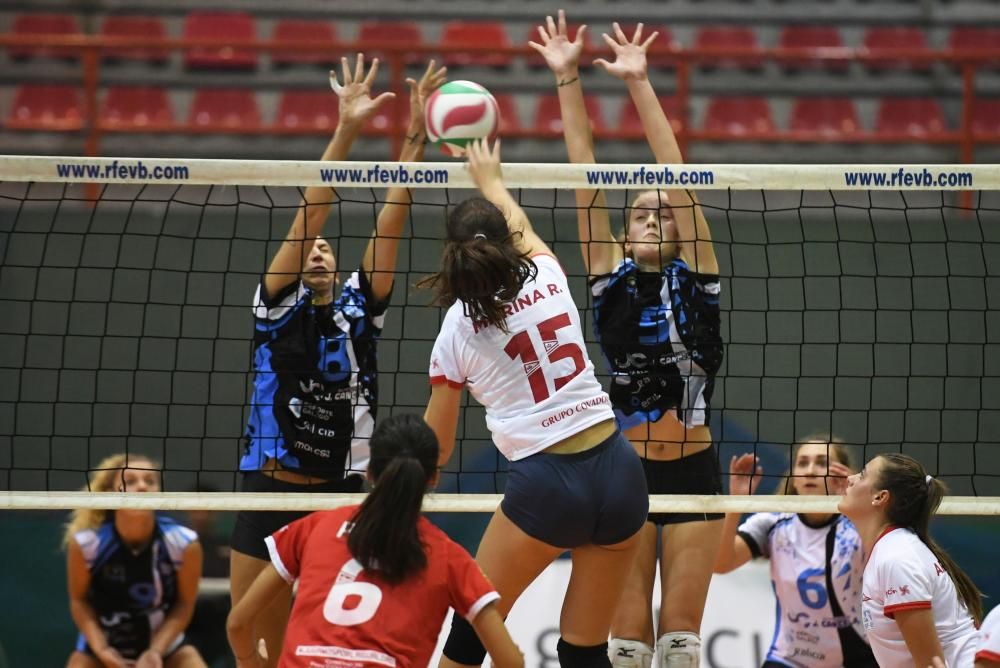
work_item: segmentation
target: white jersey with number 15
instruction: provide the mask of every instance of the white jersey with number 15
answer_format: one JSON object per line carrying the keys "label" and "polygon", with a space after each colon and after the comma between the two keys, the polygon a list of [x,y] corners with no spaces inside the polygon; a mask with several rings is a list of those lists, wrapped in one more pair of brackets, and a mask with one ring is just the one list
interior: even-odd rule
{"label": "white jersey with number 15", "polygon": [[496,445],[509,460],[518,460],[540,451],[592,425],[614,418],[608,397],[594,375],[594,367],[587,354],[578,311],[571,295],[565,274],[555,258],[549,255],[537,255],[532,258],[539,270],[535,279],[526,281],[517,298],[507,305],[507,332],[466,317],[462,302],[457,302],[448,310],[433,349],[430,366],[431,384],[446,383],[454,387],[467,386],[474,398],[486,408],[486,420]]}

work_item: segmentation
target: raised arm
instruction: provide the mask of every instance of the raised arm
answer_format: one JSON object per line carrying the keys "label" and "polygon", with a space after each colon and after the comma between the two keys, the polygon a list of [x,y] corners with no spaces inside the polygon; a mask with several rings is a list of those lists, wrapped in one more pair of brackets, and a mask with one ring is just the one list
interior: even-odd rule
{"label": "raised arm", "polygon": [[[683,164],[684,160],[672,128],[648,78],[646,52],[659,33],[654,32],[642,42],[643,23],[638,25],[632,39],[627,38],[618,23],[613,23],[614,38],[606,34],[601,35],[616,55],[614,63],[600,58],[594,61],[610,74],[624,80],[638,112],[646,138],[657,162],[664,164]],[[718,265],[711,239],[710,229],[695,194],[685,189],[667,189],[666,193],[676,221],[679,236],[680,256],[696,273],[718,274]]]}
{"label": "raised arm", "polygon": [[500,140],[497,139],[492,149],[484,138],[471,143],[467,148],[469,171],[482,195],[506,215],[509,230],[512,234],[521,233],[516,241],[519,251],[532,255],[551,252],[547,245],[534,231],[525,213],[503,184],[500,157]]}
{"label": "raised arm", "polygon": [[[753,556],[749,546],[737,533],[740,517],[739,513],[727,513],[724,520],[722,540],[714,569],[715,573],[727,573],[750,561]],[[744,454],[738,458],[732,457],[730,463],[730,495],[750,495],[755,493],[763,474],[763,468],[757,465],[756,456],[749,454]]]}
{"label": "raised arm", "polygon": [[[389,189],[376,223],[376,228],[368,245],[362,261],[362,266],[369,279],[375,300],[382,301],[388,297],[392,288],[400,237],[410,210],[411,199],[409,189],[402,187],[395,187]],[[403,148],[399,157],[400,162],[416,162],[422,160],[426,139],[426,132],[424,112],[426,101],[430,94],[445,82],[447,71],[445,67],[436,69],[432,59],[420,80],[406,79],[410,89],[410,116]]]}
{"label": "raised arm", "polygon": [[[546,26],[537,27],[541,43],[529,42],[530,46],[542,55],[555,75],[562,120],[564,137],[570,162],[589,164],[595,163],[593,141],[578,68],[586,26],[580,26],[573,41],[569,41],[564,10],[558,10],[558,23],[550,16],[546,17]],[[612,234],[605,196],[601,190],[576,190],[576,199],[579,235],[583,260],[589,274],[598,275],[610,272],[622,258],[621,244],[617,243]]]}
{"label": "raised arm", "polygon": [[[321,233],[336,195],[330,187],[307,187],[303,195],[303,199],[285,239],[272,260],[264,280],[265,287],[269,295],[274,295],[297,280],[305,260],[311,252],[314,240]],[[339,161],[347,158],[349,150],[364,124],[384,102],[393,97],[394,93],[384,93],[372,99],[369,94],[378,69],[378,58],[374,59],[366,76],[363,55],[359,52],[353,74],[347,58],[341,58],[343,85],[338,81],[335,71],[330,72],[331,86],[339,98],[339,119],[335,134],[320,159],[326,161]]]}

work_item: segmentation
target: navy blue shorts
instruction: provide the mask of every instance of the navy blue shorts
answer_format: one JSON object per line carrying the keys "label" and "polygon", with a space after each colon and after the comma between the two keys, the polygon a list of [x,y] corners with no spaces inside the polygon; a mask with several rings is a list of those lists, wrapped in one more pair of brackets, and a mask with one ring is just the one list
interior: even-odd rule
{"label": "navy blue shorts", "polygon": [[571,454],[553,454],[541,452],[511,463],[501,508],[505,515],[527,534],[552,546],[569,549],[589,544],[606,545],[616,544],[632,536],[644,525],[648,512],[648,493],[642,464],[632,445],[617,431],[612,436],[590,450]]}

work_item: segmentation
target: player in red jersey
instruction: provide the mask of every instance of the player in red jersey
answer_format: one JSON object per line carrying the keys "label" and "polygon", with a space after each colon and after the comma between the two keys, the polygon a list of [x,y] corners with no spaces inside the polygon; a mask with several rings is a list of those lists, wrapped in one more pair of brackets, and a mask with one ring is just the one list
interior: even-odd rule
{"label": "player in red jersey", "polygon": [[434,433],[417,415],[396,415],[380,423],[372,435],[368,476],[374,487],[362,505],[315,513],[293,522],[266,539],[271,561],[229,615],[227,629],[239,668],[262,666],[252,633],[254,618],[271,600],[298,579],[298,588],[278,666],[309,668],[427,667],[449,606],[471,623],[498,667],[522,668],[524,659],[507,632],[495,603],[500,597],[467,552],[423,517],[420,510],[425,491],[437,483],[438,442]]}

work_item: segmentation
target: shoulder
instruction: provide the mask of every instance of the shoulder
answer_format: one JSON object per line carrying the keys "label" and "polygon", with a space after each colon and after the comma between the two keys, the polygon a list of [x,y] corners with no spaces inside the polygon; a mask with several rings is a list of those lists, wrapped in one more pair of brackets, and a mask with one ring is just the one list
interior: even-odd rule
{"label": "shoulder", "polygon": [[73,534],[72,539],[81,552],[88,566],[92,567],[106,561],[117,549],[119,543],[111,522],[106,522],[95,529],[84,529]]}
{"label": "shoulder", "polygon": [[624,277],[638,271],[638,267],[631,258],[626,257],[619,261],[610,272],[591,276],[590,281],[591,289],[594,294],[598,295],[614,284],[619,282]]}
{"label": "shoulder", "polygon": [[158,514],[156,520],[158,529],[165,545],[172,560],[177,563],[182,562],[184,552],[188,546],[198,540],[197,533],[192,529],[179,523],[167,516]]}

